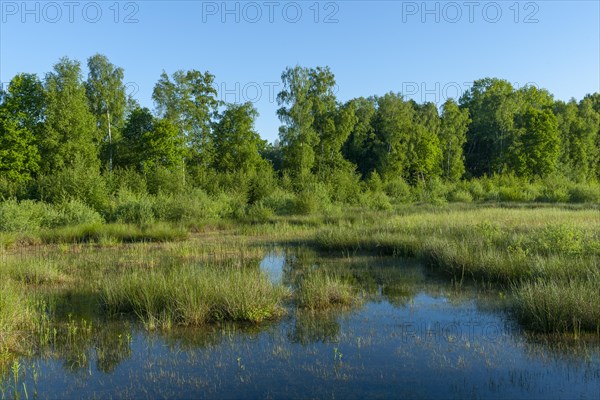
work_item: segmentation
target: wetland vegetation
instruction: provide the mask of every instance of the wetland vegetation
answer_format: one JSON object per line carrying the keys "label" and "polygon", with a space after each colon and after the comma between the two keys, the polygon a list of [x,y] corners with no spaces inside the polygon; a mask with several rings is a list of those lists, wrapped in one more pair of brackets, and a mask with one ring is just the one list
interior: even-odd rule
{"label": "wetland vegetation", "polygon": [[[546,395],[567,398],[569,386],[582,398],[598,395],[600,363],[600,98],[597,93],[569,103],[554,100],[550,92],[533,87],[516,89],[503,79],[480,79],[458,102],[449,99],[439,111],[432,103],[420,104],[394,93],[340,103],[334,95],[335,79],[329,68],[287,68],[282,75],[283,89],[279,94],[280,142],[267,145],[253,128],[256,112],[251,104],[221,104],[212,85],[215,76],[194,70],[162,75],[154,90],[155,114],[124,95],[123,71],[98,54],[88,60],[89,76],[84,82],[79,62],[63,58],[42,82],[33,74],[18,74],[0,98],[0,384],[3,397],[73,397],[71,382],[92,398],[114,393],[104,378],[114,379],[122,397],[211,395],[261,397],[306,397],[306,383],[318,380],[321,385],[309,393],[314,396],[409,395],[431,397],[451,392],[455,397]],[[435,376],[434,385],[414,385],[424,380],[409,371]],[[475,383],[461,385],[467,372]],[[555,379],[567,368],[570,378]]]}

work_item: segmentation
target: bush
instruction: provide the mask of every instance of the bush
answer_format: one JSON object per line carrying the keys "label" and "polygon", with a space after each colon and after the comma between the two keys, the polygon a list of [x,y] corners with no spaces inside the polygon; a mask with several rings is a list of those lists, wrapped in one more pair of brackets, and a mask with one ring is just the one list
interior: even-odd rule
{"label": "bush", "polygon": [[158,167],[153,169],[146,174],[146,182],[149,193],[156,195],[161,193],[166,194],[184,193],[186,190],[186,182],[189,181],[189,177],[184,172],[183,168],[179,168],[175,170],[171,170],[162,167]]}
{"label": "bush", "polygon": [[71,200],[77,200],[91,207],[99,213],[107,213],[109,206],[109,200],[107,187],[104,178],[97,169],[78,164],[72,168],[54,172],[52,175],[40,177],[37,182],[37,194],[39,199],[54,204],[59,204]]}
{"label": "bush", "polygon": [[368,191],[361,195],[361,205],[371,209],[380,210],[390,210],[393,208],[389,197],[382,191]]}
{"label": "bush", "polygon": [[246,214],[245,220],[255,223],[260,223],[269,221],[275,214],[274,210],[266,206],[261,202],[252,205],[248,207]]}
{"label": "bush", "polygon": [[395,177],[393,178],[387,178],[383,184],[383,188],[385,192],[393,201],[401,203],[408,203],[412,201],[412,197],[411,188],[409,184],[400,177]]}
{"label": "bush", "polygon": [[448,201],[453,202],[458,202],[469,203],[473,201],[473,197],[470,192],[462,189],[456,189],[452,190],[448,195]]}
{"label": "bush", "polygon": [[100,214],[90,207],[78,200],[73,199],[54,206],[54,215],[43,223],[45,227],[52,228],[61,226],[87,224],[98,224],[104,222],[104,221]]}
{"label": "bush", "polygon": [[446,197],[448,193],[448,187],[438,178],[432,178],[424,182],[420,181],[414,189],[415,194],[418,201],[434,204],[442,204],[446,202]]}
{"label": "bush", "polygon": [[111,194],[119,193],[121,191],[126,191],[137,194],[147,194],[147,188],[145,177],[134,169],[123,169],[117,168],[111,173],[107,174],[106,179],[108,189]]}
{"label": "bush", "polygon": [[473,200],[480,201],[485,200],[487,196],[486,190],[480,181],[473,179],[466,183],[465,184],[465,188],[470,194]]}
{"label": "bush", "polygon": [[173,222],[178,222],[195,223],[209,219],[214,219],[219,217],[224,204],[220,204],[209,197],[207,193],[200,189],[196,189],[187,194],[169,195],[159,195],[154,202],[154,214],[158,219]]}
{"label": "bush", "polygon": [[313,214],[318,211],[325,211],[332,205],[326,188],[323,184],[315,182],[305,186],[302,190],[296,197],[294,208],[294,212],[303,215]]}
{"label": "bush", "polygon": [[9,232],[34,232],[40,229],[52,215],[51,208],[47,204],[30,200],[26,200],[19,202],[13,199],[0,203],[0,231]]}
{"label": "bush", "polygon": [[573,184],[568,189],[569,193],[570,201],[576,203],[600,203],[600,185],[596,184]]}
{"label": "bush", "polygon": [[279,215],[288,215],[293,213],[295,208],[296,200],[296,196],[292,192],[279,188],[274,188],[262,201],[264,206],[273,210]]}
{"label": "bush", "polygon": [[155,217],[153,209],[154,204],[151,198],[145,195],[138,195],[124,191],[119,194],[117,199],[115,208],[111,220],[123,223],[129,223],[141,225],[145,224],[149,224],[155,221]]}

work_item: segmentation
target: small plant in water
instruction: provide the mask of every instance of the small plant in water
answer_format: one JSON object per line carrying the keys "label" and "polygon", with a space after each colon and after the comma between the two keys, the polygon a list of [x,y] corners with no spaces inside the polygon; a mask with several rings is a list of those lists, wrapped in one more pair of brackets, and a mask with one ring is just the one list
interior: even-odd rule
{"label": "small plant in water", "polygon": [[342,363],[343,354],[341,353],[337,347],[334,347],[334,361],[336,364],[337,365],[341,365]]}

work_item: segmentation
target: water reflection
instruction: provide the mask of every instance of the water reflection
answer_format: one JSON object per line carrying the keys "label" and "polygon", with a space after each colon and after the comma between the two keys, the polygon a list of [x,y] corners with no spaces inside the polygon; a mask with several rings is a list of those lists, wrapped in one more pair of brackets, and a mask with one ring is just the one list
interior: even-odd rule
{"label": "water reflection", "polygon": [[280,320],[259,325],[224,323],[195,329],[179,328],[166,332],[146,332],[135,322],[108,320],[102,317],[97,299],[81,293],[54,293],[45,300],[53,322],[48,322],[47,337],[31,357],[20,360],[21,369],[17,385],[9,370],[3,380],[2,393],[7,397],[36,393],[38,397],[60,398],[77,397],[176,397],[183,398],[210,397],[232,398],[281,397],[289,398],[324,397],[360,398],[365,397],[463,397],[597,398],[600,391],[600,347],[597,340],[566,340],[524,333],[505,311],[506,299],[496,291],[465,287],[459,290],[414,261],[371,257],[330,258],[302,248],[270,250],[261,262],[250,263],[248,268],[261,268],[275,281],[294,287],[299,278],[310,269],[323,269],[353,284],[365,299],[361,306],[348,310],[316,313],[299,310],[290,301],[288,314]]}

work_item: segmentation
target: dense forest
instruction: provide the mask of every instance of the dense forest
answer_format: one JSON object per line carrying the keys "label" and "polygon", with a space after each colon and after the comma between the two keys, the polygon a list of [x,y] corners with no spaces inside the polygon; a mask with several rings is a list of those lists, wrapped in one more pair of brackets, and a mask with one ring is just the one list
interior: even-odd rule
{"label": "dense forest", "polygon": [[[7,206],[15,213],[20,204],[44,203],[87,211],[108,220],[135,222],[157,219],[178,220],[195,208],[203,216],[213,216],[309,212],[337,204],[344,204],[387,208],[395,203],[415,201],[503,201],[600,202],[600,93],[591,94],[580,100],[558,101],[546,90],[531,86],[516,89],[506,80],[491,78],[479,79],[459,100],[449,99],[440,108],[432,103],[420,104],[395,92],[340,103],[335,96],[335,74],[327,67],[307,68],[298,66],[287,68],[282,75],[283,90],[278,94],[279,140],[272,144],[263,140],[253,126],[258,114],[252,103],[226,104],[220,101],[212,73],[193,70],[161,75],[153,90],[154,111],[141,107],[135,99],[127,95],[123,69],[112,64],[104,55],[95,55],[87,60],[88,76],[84,76],[80,62],[63,57],[44,78],[25,73],[15,76],[0,94],[0,198],[4,199],[4,214],[0,209],[0,230],[8,230]],[[172,210],[178,206],[183,210],[175,215]]]}

